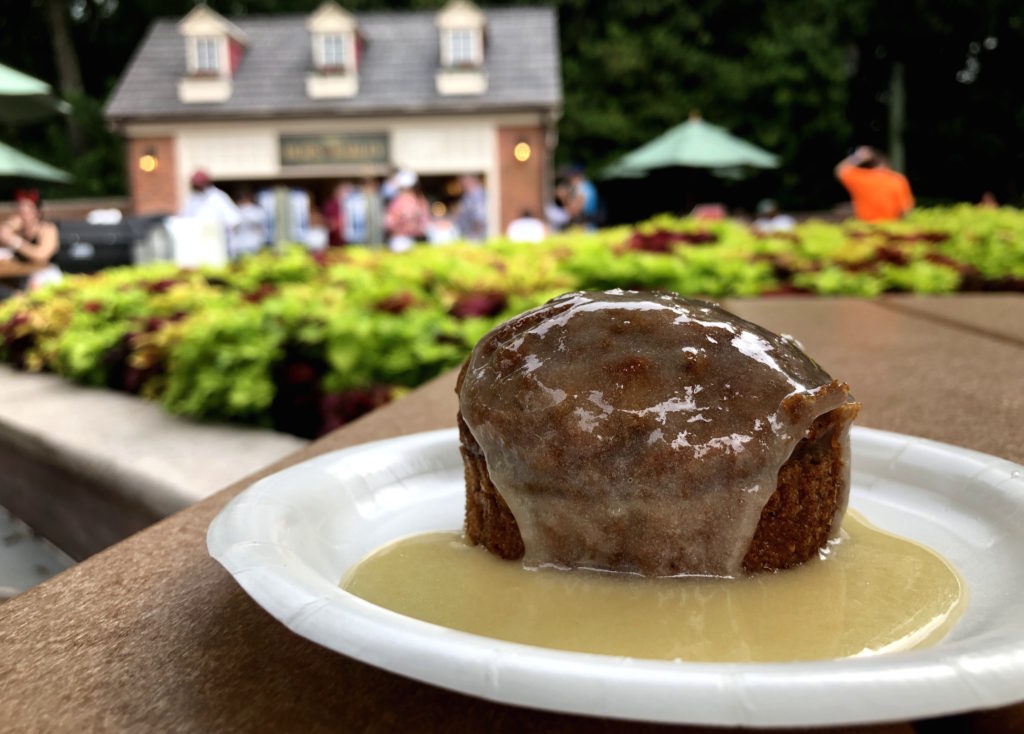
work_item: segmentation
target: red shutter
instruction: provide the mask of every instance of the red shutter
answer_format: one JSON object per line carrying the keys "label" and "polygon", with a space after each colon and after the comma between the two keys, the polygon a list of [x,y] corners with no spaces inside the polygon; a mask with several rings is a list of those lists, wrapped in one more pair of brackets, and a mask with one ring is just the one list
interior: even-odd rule
{"label": "red shutter", "polygon": [[235,39],[229,38],[228,42],[229,52],[230,74],[233,77],[241,61],[244,51],[244,47],[237,41]]}

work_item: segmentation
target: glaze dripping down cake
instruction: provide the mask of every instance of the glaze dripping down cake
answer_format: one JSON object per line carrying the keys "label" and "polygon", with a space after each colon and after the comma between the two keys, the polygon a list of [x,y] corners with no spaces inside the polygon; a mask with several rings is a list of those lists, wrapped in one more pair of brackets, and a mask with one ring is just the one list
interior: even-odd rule
{"label": "glaze dripping down cake", "polygon": [[466,537],[495,554],[533,566],[576,567],[664,576],[691,574],[729,576],[792,567],[816,555],[838,531],[849,494],[849,428],[859,409],[845,383],[833,379],[789,337],[777,335],[710,304],[662,292],[613,291],[568,293],[499,326],[479,341],[458,377],[459,429],[466,476]]}

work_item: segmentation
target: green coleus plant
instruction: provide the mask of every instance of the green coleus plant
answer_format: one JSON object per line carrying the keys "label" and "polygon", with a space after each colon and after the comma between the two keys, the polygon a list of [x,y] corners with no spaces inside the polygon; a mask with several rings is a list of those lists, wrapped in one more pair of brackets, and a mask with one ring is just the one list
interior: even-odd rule
{"label": "green coleus plant", "polygon": [[916,210],[902,221],[884,224],[804,222],[791,232],[762,237],[736,221],[707,222],[663,215],[631,227],[560,233],[537,245],[516,244],[500,239],[485,245],[422,246],[402,255],[366,248],[345,248],[313,256],[297,245],[254,255],[222,268],[180,269],[166,263],[110,269],[92,276],[70,276],[59,284],[0,303],[0,360],[25,369],[52,371],[78,382],[130,391],[160,401],[169,411],[194,417],[243,421],[312,436],[342,424],[462,362],[477,340],[500,322],[568,290],[619,288],[667,289],[686,295],[716,298],[781,293],[875,297],[884,292],[948,293],[961,289],[1024,289],[1024,216],[1018,210],[957,207]]}

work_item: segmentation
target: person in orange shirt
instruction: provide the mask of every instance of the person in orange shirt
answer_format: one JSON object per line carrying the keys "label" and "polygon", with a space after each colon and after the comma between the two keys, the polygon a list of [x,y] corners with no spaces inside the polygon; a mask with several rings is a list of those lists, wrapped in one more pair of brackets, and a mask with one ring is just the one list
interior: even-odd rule
{"label": "person in orange shirt", "polygon": [[850,194],[855,216],[863,221],[886,221],[902,218],[914,205],[914,200],[907,178],[889,167],[885,158],[877,151],[868,146],[860,146],[848,157],[839,162],[834,169],[837,178]]}

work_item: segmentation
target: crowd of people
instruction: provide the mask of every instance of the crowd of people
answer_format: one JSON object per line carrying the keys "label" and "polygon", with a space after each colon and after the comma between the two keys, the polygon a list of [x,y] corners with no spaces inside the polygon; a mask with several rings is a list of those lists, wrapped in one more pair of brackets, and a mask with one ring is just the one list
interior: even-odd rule
{"label": "crowd of people", "polygon": [[[281,240],[297,241],[312,246],[383,245],[398,253],[421,243],[441,244],[454,240],[481,242],[489,236],[488,198],[484,182],[477,175],[461,175],[445,189],[458,192],[455,201],[447,203],[438,199],[428,200],[417,174],[409,170],[396,170],[382,181],[372,178],[336,183],[317,208],[306,190],[277,186],[254,192],[248,186],[238,190],[237,202],[215,185],[207,173],[199,170],[191,177],[191,191],[180,216],[215,224],[222,232],[228,257],[232,259]],[[575,226],[593,230],[603,222],[598,190],[578,165],[561,170],[552,199],[541,212],[524,208],[502,233],[513,242],[539,242],[552,232]],[[325,231],[326,237],[317,237],[317,231]]]}
{"label": "crowd of people", "polygon": [[[488,237],[488,211],[485,184],[475,175],[460,176],[457,181],[459,197],[452,207],[442,206],[440,215],[425,196],[416,172],[399,170],[380,182],[369,177],[359,182],[339,182],[317,212],[311,212],[309,194],[302,191],[263,191],[254,199],[250,190],[243,190],[237,205],[201,171],[192,176],[193,192],[181,213],[185,216],[216,220],[225,230],[230,257],[252,252],[269,243],[285,239],[313,244],[310,234],[310,220],[318,215],[326,228],[326,246],[383,244],[399,253],[419,243],[439,244],[457,239],[480,242]],[[503,235],[514,242],[540,242],[550,233],[572,227],[593,230],[604,222],[603,206],[597,190],[581,166],[570,166],[560,170],[551,199],[540,213],[525,208],[507,227]],[[863,145],[835,166],[835,177],[849,191],[855,216],[867,222],[901,218],[915,203],[906,177],[890,168],[885,156]],[[756,217],[751,223],[752,230],[763,235],[792,231],[797,220],[781,211],[775,200],[765,199],[758,204]],[[691,213],[699,219],[721,219],[729,214],[722,204],[701,204]]]}
{"label": "crowd of people", "polygon": [[204,171],[198,171],[191,177],[191,193],[180,213],[182,217],[213,223],[221,229],[229,258],[257,251],[270,243],[284,240],[304,243],[316,249],[322,246],[367,245],[385,245],[393,251],[402,252],[419,243],[439,243],[453,240],[482,241],[488,236],[487,196],[483,183],[476,175],[464,175],[457,179],[459,195],[453,207],[442,206],[440,212],[431,207],[415,172],[398,170],[381,181],[373,178],[338,182],[317,208],[308,191],[293,187],[273,186],[254,193],[249,187],[240,189],[237,202],[215,185]]}
{"label": "crowd of people", "polygon": [[[256,191],[250,186],[236,189],[237,200],[215,185],[206,171],[197,171],[191,178],[191,191],[179,215],[200,223],[219,237],[228,260],[254,252],[277,241],[297,241],[314,248],[355,244],[385,246],[398,253],[421,243],[439,244],[455,240],[482,242],[490,234],[487,191],[480,177],[466,174],[444,187],[451,201],[429,200],[415,171],[395,170],[383,180],[371,178],[337,183],[317,209],[308,190],[278,184]],[[899,219],[914,207],[914,197],[906,177],[891,168],[884,153],[862,145],[834,166],[835,177],[849,194],[854,217],[871,222]],[[54,276],[44,268],[60,247],[57,227],[40,216],[38,191],[21,189],[16,195],[16,212],[0,224],[0,263],[24,263],[30,275],[0,276],[0,299],[30,285],[29,278],[42,283]],[[550,233],[573,227],[592,230],[604,223],[603,205],[596,188],[579,165],[560,170],[551,199],[540,213],[526,208],[508,224],[504,236],[514,242],[533,243],[543,241]],[[793,230],[796,219],[782,212],[776,202],[767,198],[758,204],[756,218],[749,223],[754,232],[764,236]],[[713,219],[727,216],[724,205],[705,203],[691,213],[698,218]],[[997,206],[993,196],[986,193],[979,206]]]}

